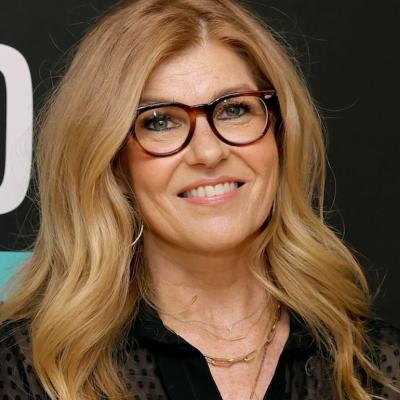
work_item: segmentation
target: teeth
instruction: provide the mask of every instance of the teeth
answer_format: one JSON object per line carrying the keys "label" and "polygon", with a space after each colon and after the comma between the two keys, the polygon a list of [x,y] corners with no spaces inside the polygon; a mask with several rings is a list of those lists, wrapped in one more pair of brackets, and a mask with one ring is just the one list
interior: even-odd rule
{"label": "teeth", "polygon": [[201,186],[191,190],[183,193],[182,197],[188,198],[195,197],[212,197],[220,195],[234,190],[238,188],[238,182],[225,182],[227,183],[223,183],[213,186],[208,185],[206,186]]}
{"label": "teeth", "polygon": [[220,195],[224,193],[225,192],[224,188],[224,184],[219,184],[217,185],[216,185],[214,190],[216,195]]}
{"label": "teeth", "polygon": [[210,186],[205,186],[205,188],[206,196],[209,197],[215,196],[215,192],[214,187]]}
{"label": "teeth", "polygon": [[[197,190],[198,196],[201,197],[205,197],[206,195],[204,187],[198,187]],[[195,188],[194,190],[196,190]]]}

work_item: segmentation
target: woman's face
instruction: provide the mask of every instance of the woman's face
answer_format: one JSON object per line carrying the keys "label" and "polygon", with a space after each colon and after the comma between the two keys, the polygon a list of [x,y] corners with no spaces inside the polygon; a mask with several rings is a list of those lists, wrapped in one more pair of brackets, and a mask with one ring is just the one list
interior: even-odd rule
{"label": "woman's face", "polygon": [[[187,147],[172,156],[156,157],[146,154],[131,136],[123,155],[126,168],[145,223],[145,239],[149,238],[192,251],[204,251],[208,252],[232,250],[245,245],[247,241],[261,226],[269,214],[278,184],[278,152],[272,128],[260,141],[241,147],[231,146],[222,142],[213,134],[205,115],[199,115],[191,142]],[[141,104],[162,101],[175,101],[192,105],[209,102],[221,95],[237,91],[258,89],[247,64],[231,49],[219,43],[208,43],[202,46],[194,47],[167,60],[156,68],[150,76],[143,92]],[[220,178],[224,181],[246,182],[241,187],[215,197],[209,197],[200,189],[194,198],[178,196],[187,186],[215,186],[215,182],[199,181]],[[205,187],[205,192],[213,192]]]}

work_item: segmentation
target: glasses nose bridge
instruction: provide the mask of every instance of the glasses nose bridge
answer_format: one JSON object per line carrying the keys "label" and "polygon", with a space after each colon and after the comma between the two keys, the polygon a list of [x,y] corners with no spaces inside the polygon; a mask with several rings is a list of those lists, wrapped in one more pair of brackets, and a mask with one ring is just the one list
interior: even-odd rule
{"label": "glasses nose bridge", "polygon": [[206,117],[209,124],[209,126],[214,133],[214,129],[215,130],[213,122],[212,114],[214,106],[213,103],[202,103],[204,104],[200,104],[193,106],[191,106],[188,111],[189,111],[192,128],[191,130],[194,130],[196,125],[197,117],[204,114]]}
{"label": "glasses nose bridge", "polygon": [[203,114],[207,115],[207,119],[210,119],[212,111],[213,105],[214,104],[210,104],[204,103],[205,104],[200,104],[193,106],[191,106],[189,111],[190,111],[191,116],[193,116],[193,119],[197,119],[197,116]]}

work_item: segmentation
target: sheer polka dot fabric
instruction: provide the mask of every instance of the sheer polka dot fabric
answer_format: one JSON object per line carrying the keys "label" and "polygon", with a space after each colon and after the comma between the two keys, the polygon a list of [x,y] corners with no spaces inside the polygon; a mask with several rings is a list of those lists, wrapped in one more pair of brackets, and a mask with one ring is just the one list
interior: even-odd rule
{"label": "sheer polka dot fabric", "polygon": [[30,338],[25,320],[23,321],[0,327],[0,400],[15,400],[32,399],[39,400],[48,398],[42,388],[35,374],[32,364],[32,360],[30,354]]}
{"label": "sheer polka dot fabric", "polygon": [[[49,398],[37,378],[32,365],[30,341],[27,325],[25,321],[12,322],[9,326],[0,325],[0,400],[33,400],[49,399]],[[135,341],[127,347],[125,359],[126,363],[124,369],[118,371],[118,375],[123,379],[129,389],[132,393],[132,399],[137,400],[168,400],[160,381],[154,358],[146,348],[140,347]]]}
{"label": "sheer polka dot fabric", "polygon": [[[36,376],[32,364],[29,333],[27,322],[19,321],[6,326],[0,324],[0,400],[33,400],[49,399]],[[332,373],[324,358],[317,353],[311,354],[306,348],[300,351],[292,352],[284,357],[286,396],[281,397],[290,400],[336,400],[335,389],[331,383]],[[169,399],[161,380],[155,357],[147,348],[133,340],[127,346],[125,355],[122,360],[124,367],[118,372],[132,394],[131,400],[165,400]],[[370,333],[376,344],[380,368],[384,373],[396,386],[400,381],[400,331],[381,322],[376,322]],[[370,386],[361,374],[361,382],[372,392],[390,400],[400,400],[400,395],[379,385]],[[264,398],[269,399],[268,395]]]}

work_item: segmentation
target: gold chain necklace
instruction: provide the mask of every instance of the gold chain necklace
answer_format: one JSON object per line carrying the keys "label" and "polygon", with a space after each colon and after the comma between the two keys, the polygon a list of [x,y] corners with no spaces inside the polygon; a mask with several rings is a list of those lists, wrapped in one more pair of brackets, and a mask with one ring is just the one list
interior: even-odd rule
{"label": "gold chain necklace", "polygon": [[279,321],[281,314],[281,306],[278,302],[277,307],[276,316],[273,323],[271,328],[266,333],[263,338],[262,344],[258,346],[255,350],[250,351],[250,352],[243,356],[232,358],[214,357],[203,354],[209,364],[213,366],[222,367],[229,367],[234,364],[241,362],[248,362],[254,359],[262,348],[269,345],[273,338],[276,330],[276,327]]}
{"label": "gold chain necklace", "polygon": [[[255,325],[258,323],[267,307],[268,301],[262,309],[261,308],[261,313],[248,329],[247,334],[240,336],[232,338],[228,338],[220,336],[214,333],[208,329],[204,327],[200,326],[199,327],[204,330],[211,335],[218,339],[232,342],[241,340],[247,337],[248,334],[253,327]],[[173,314],[167,314],[172,318],[181,322],[188,323],[194,322],[215,327],[215,325],[195,320],[184,320],[173,316]],[[232,332],[233,326],[242,321],[248,319],[256,313],[257,311],[248,316],[241,319],[232,324],[230,328],[226,327],[226,329]],[[165,325],[168,329],[172,331],[172,330],[169,326]]]}
{"label": "gold chain necklace", "polygon": [[256,394],[256,388],[259,378],[261,374],[262,369],[266,356],[268,346],[266,345],[265,344],[263,355],[258,371],[254,382],[252,388],[249,400],[251,400],[255,397],[256,400],[258,400],[258,396]]}
{"label": "gold chain necklace", "polygon": [[[187,320],[176,317],[177,314],[164,311],[162,311],[162,314],[166,315],[180,322],[187,323],[195,323],[221,329],[220,327],[213,324],[197,320],[193,320],[187,319]],[[222,327],[227,330],[228,330],[231,335],[234,326],[241,322],[251,318],[253,316],[260,310],[258,306],[257,309],[249,315],[234,322],[228,327]],[[269,301],[266,301],[261,311],[260,315],[257,319],[255,323],[258,322],[269,303]],[[202,328],[211,334],[220,339],[233,341],[238,339],[236,338],[232,339],[224,338],[214,334],[210,331],[204,328]],[[195,295],[192,300],[190,306],[194,304],[198,298],[198,295]],[[251,328],[255,324],[252,324]],[[180,314],[181,312],[177,313]]]}
{"label": "gold chain necklace", "polygon": [[[248,362],[254,359],[259,351],[264,348],[263,354],[254,383],[253,383],[251,392],[249,400],[259,400],[256,394],[256,389],[259,378],[261,374],[262,368],[265,361],[268,346],[272,341],[274,337],[276,332],[276,328],[281,316],[281,304],[278,302],[274,320],[272,325],[270,329],[268,329],[266,334],[263,338],[262,344],[254,350],[250,352],[244,356],[235,358],[220,358],[208,356],[203,353],[202,354],[206,359],[208,364],[213,365],[211,366],[229,367],[234,364],[240,362]],[[166,327],[176,334],[176,332],[167,326]]]}

